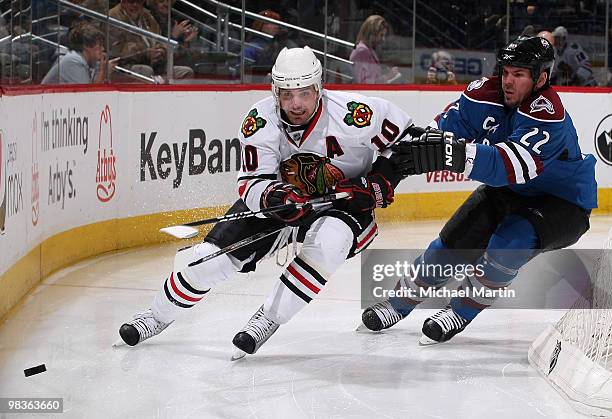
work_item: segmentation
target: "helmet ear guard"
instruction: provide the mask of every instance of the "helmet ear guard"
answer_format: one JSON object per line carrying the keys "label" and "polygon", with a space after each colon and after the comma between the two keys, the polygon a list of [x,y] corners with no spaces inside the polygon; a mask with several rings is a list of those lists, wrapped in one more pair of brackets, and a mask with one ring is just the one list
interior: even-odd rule
{"label": "helmet ear guard", "polygon": [[548,86],[554,62],[554,50],[552,46],[545,38],[537,37],[520,37],[502,49],[498,53],[497,60],[499,68],[499,76],[501,77],[504,66],[511,66],[531,69],[532,77],[535,84],[544,71],[548,74],[547,83],[543,86]]}
{"label": "helmet ear guard", "polygon": [[276,101],[277,113],[281,118],[279,98],[280,89],[296,89],[313,86],[317,92],[317,103],[320,98],[322,91],[322,66],[310,47],[306,46],[302,48],[283,48],[277,57],[274,65],[272,69],[272,79],[271,88]]}

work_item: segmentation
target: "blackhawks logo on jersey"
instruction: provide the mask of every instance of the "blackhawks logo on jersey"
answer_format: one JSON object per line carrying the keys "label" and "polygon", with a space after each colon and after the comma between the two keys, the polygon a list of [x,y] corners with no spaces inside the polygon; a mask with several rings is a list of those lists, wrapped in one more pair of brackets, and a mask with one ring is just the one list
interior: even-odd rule
{"label": "blackhawks logo on jersey", "polygon": [[368,105],[364,103],[351,101],[347,105],[347,109],[352,112],[346,114],[344,118],[345,123],[350,126],[355,126],[359,128],[369,126],[372,118],[373,113],[371,109]]}
{"label": "blackhawks logo on jersey", "polygon": [[280,166],[281,176],[284,182],[290,183],[298,187],[303,193],[313,196],[322,195],[329,192],[336,183],[345,177],[342,171],[331,163],[329,158],[310,153],[300,153],[292,156],[287,160],[283,161]]}
{"label": "blackhawks logo on jersey", "polygon": [[267,121],[261,117],[259,117],[257,109],[252,109],[248,114],[243,122],[241,130],[245,138],[252,136],[258,129],[262,128],[266,125]]}

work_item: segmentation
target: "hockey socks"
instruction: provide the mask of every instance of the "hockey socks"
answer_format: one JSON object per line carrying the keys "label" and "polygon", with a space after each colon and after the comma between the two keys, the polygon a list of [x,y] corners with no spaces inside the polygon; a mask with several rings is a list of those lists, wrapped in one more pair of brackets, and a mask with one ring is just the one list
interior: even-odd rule
{"label": "hockey socks", "polygon": [[165,282],[162,288],[155,297],[151,308],[155,317],[162,321],[167,322],[173,321],[181,310],[190,308],[203,299],[204,295],[211,290],[198,290],[188,283],[180,272],[172,272]]}
{"label": "hockey socks", "polygon": [[288,321],[316,297],[326,283],[326,279],[310,264],[305,261],[303,257],[297,256],[280,276],[280,280],[275,286],[274,290],[269,296],[264,305],[264,309],[268,316],[276,322],[282,324]]}

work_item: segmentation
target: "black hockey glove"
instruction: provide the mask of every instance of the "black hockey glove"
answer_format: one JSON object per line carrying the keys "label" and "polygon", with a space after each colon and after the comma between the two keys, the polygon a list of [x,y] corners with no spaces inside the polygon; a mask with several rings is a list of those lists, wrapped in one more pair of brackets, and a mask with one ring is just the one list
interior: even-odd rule
{"label": "black hockey glove", "polygon": [[[392,147],[394,154],[390,159],[395,166],[398,167],[402,176],[415,175],[443,170],[447,170],[458,173],[462,173],[465,169],[465,161],[466,157],[465,144],[465,140],[457,140],[452,132],[447,132],[432,128],[428,128],[417,138],[415,138],[411,141],[403,141],[397,144]],[[415,133],[419,134],[418,128],[415,127]]]}
{"label": "black hockey glove", "polygon": [[359,177],[344,179],[337,183],[335,189],[336,193],[345,192],[350,194],[349,198],[337,201],[336,208],[352,213],[363,213],[368,212],[376,208],[384,208],[394,201],[394,191],[389,181],[382,175],[378,173],[374,173],[364,177]]}
{"label": "black hockey glove", "polygon": [[313,220],[316,214],[311,204],[307,203],[308,199],[298,188],[293,185],[285,183],[277,183],[269,186],[262,195],[261,202],[261,208],[268,208],[294,203],[303,205],[281,211],[266,214],[268,217],[275,218],[292,226],[296,226],[308,223]]}

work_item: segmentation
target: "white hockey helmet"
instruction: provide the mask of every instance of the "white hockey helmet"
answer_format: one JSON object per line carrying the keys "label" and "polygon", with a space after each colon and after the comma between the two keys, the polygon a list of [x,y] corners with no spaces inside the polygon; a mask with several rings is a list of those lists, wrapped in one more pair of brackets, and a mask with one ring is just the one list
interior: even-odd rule
{"label": "white hockey helmet", "polygon": [[310,47],[306,46],[302,48],[283,48],[277,57],[274,65],[272,69],[272,91],[275,99],[277,112],[280,119],[288,125],[293,126],[290,122],[283,119],[281,111],[279,97],[280,89],[295,89],[314,86],[317,93],[317,104],[312,116],[317,112],[322,92],[322,66],[320,61],[316,57]]}
{"label": "white hockey helmet", "polygon": [[274,65],[272,69],[272,90],[275,97],[278,99],[279,89],[294,89],[306,87],[314,85],[320,97],[322,85],[322,67],[321,63],[316,57],[310,47],[306,46],[302,48],[283,48],[277,57]]}

